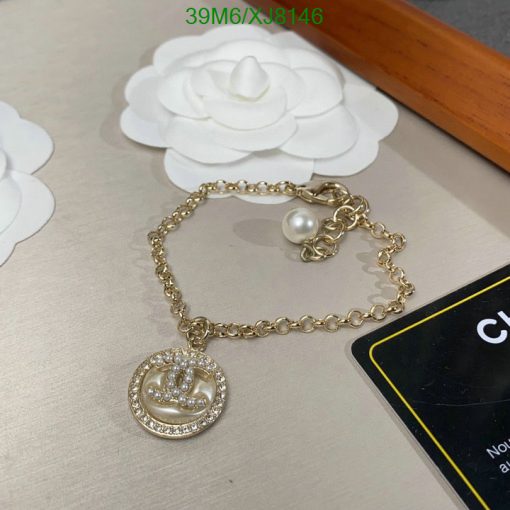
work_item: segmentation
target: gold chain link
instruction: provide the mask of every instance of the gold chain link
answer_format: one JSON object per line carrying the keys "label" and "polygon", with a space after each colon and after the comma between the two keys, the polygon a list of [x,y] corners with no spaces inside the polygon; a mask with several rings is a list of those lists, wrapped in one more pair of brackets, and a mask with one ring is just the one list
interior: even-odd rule
{"label": "gold chain link", "polygon": [[[263,182],[252,184],[242,181],[230,183],[221,180],[213,183],[204,183],[168,216],[164,218],[159,226],[147,235],[151,245],[156,274],[163,285],[165,296],[169,299],[171,312],[179,317],[178,330],[186,335],[190,348],[205,350],[209,337],[226,338],[241,338],[264,337],[271,333],[284,335],[296,330],[307,333],[320,329],[330,332],[338,331],[343,326],[358,328],[366,321],[381,321],[391,314],[399,314],[404,310],[407,298],[414,292],[414,285],[407,279],[405,271],[393,262],[392,255],[405,249],[406,239],[402,233],[391,233],[381,222],[372,222],[368,219],[369,205],[364,197],[352,195],[346,187],[336,182],[326,182],[314,187],[302,186],[286,181],[270,184]],[[255,324],[225,323],[215,323],[203,316],[191,318],[167,261],[164,244],[167,234],[177,229],[182,221],[190,216],[198,206],[206,200],[211,193],[219,194],[234,193],[257,195],[283,195],[300,198],[305,201],[335,207],[334,215],[322,221],[316,236],[304,242],[301,254],[302,261],[321,261],[338,253],[339,242],[347,232],[358,227],[368,230],[375,239],[386,241],[386,245],[377,254],[377,264],[388,273],[389,280],[396,288],[395,298],[385,303],[374,304],[368,311],[352,309],[345,315],[328,314],[321,320],[307,314],[296,321],[282,316],[273,321],[259,320]]]}

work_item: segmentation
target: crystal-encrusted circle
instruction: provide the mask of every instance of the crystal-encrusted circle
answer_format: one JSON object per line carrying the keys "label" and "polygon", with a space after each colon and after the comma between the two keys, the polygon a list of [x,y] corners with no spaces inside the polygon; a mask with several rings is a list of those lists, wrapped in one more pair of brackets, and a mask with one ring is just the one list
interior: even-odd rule
{"label": "crystal-encrusted circle", "polygon": [[158,436],[171,439],[186,438],[198,434],[214,423],[220,415],[225,404],[227,388],[224,372],[213,359],[203,352],[182,348],[173,348],[155,353],[146,359],[136,370],[129,384],[128,398],[131,410],[135,418],[146,430]]}

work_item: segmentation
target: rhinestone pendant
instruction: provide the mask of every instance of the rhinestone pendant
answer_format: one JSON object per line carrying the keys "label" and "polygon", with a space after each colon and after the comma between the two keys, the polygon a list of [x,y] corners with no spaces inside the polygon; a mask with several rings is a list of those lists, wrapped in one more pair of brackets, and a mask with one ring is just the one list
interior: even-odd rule
{"label": "rhinestone pendant", "polygon": [[145,360],[136,370],[130,382],[128,396],[131,410],[136,420],[149,432],[164,438],[175,439],[191,437],[203,431],[216,421],[224,408],[227,390],[226,380],[223,371],[211,357],[200,351],[183,348],[174,348],[155,353]]}

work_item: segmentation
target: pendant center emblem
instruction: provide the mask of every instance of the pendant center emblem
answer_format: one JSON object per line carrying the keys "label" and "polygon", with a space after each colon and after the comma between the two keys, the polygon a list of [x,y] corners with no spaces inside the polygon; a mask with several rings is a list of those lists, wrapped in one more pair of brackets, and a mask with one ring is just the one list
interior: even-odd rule
{"label": "pendant center emblem", "polygon": [[182,438],[192,436],[202,431],[216,421],[223,409],[225,403],[227,387],[223,371],[212,358],[202,352],[183,348],[175,348],[153,354],[138,367],[131,380],[129,388],[129,400],[131,409],[138,422],[149,432],[165,438]]}
{"label": "pendant center emblem", "polygon": [[[179,354],[174,357],[174,363],[166,373],[166,378],[164,386],[149,385],[147,392],[149,397],[160,403],[171,403],[185,409],[202,409],[206,407],[209,401],[205,394],[201,393],[195,396],[191,396],[195,385],[195,368],[202,369],[209,368],[206,364],[204,360],[199,360]],[[162,358],[158,358],[158,364],[162,365],[164,361]]]}

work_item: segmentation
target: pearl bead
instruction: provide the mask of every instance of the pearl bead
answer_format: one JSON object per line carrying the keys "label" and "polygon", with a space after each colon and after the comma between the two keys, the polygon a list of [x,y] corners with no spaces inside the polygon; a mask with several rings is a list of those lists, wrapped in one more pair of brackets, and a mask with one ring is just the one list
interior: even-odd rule
{"label": "pearl bead", "polygon": [[306,208],[297,208],[288,212],[283,219],[282,224],[282,230],[285,237],[291,242],[297,244],[302,244],[305,240],[315,236],[319,227],[319,221],[313,212]]}

